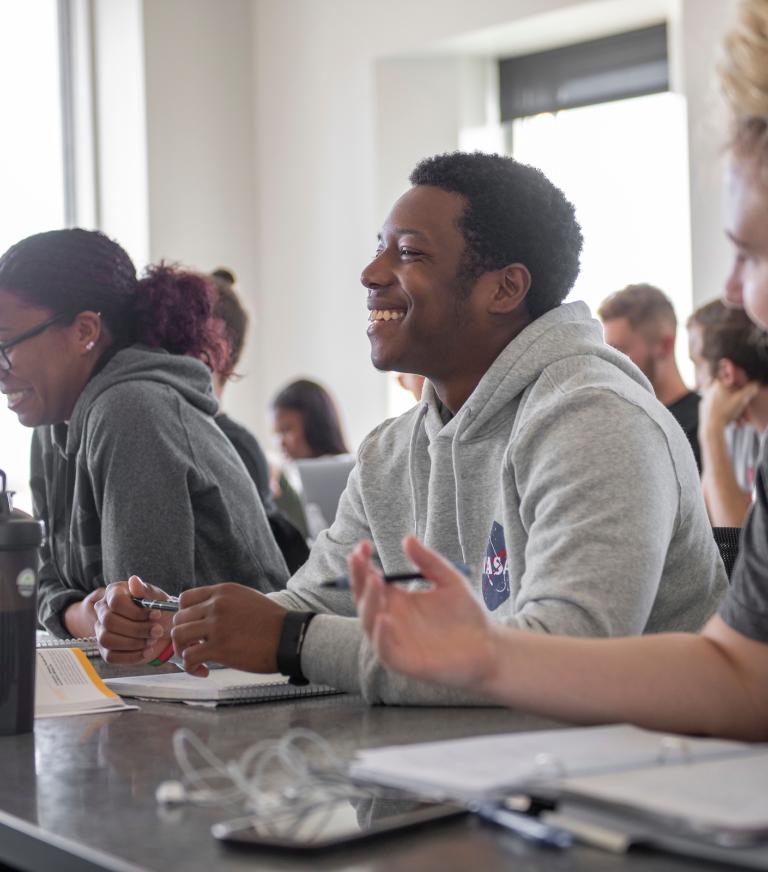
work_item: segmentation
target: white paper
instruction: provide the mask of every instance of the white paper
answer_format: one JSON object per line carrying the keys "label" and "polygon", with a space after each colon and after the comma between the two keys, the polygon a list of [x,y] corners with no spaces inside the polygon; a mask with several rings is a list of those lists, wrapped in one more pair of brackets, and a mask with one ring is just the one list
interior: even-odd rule
{"label": "white paper", "polygon": [[736,759],[721,759],[661,766],[634,771],[565,780],[561,786],[568,794],[569,799],[579,796],[634,810],[702,830],[731,830],[735,832],[747,830],[768,830],[768,753],[756,751],[761,746],[755,746],[756,754]]}
{"label": "white paper", "polygon": [[566,777],[652,766],[693,756],[697,759],[752,752],[750,746],[742,743],[715,740],[672,737],[626,725],[618,725],[470,737],[465,739],[380,748],[360,752],[350,768],[353,777],[412,790],[434,797],[467,800],[487,799],[533,783],[555,785]]}

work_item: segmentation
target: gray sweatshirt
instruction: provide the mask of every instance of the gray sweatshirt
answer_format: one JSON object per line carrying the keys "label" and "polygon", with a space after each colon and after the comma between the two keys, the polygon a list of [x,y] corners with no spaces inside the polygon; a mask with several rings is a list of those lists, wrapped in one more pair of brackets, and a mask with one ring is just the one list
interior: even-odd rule
{"label": "gray sweatshirt", "polygon": [[679,630],[697,631],[716,608],[728,582],[709,526],[692,449],[679,425],[654,396],[649,383],[629,359],[603,343],[601,329],[583,302],[563,305],[534,321],[502,351],[458,413],[448,420],[430,384],[419,406],[371,431],[362,444],[333,526],[319,537],[306,564],[275,597],[286,607],[321,612],[310,625],[302,652],[302,669],[310,680],[362,693],[369,702],[436,704],[458,704],[475,701],[460,693],[407,679],[382,668],[361,631],[350,593],[322,589],[316,582],[346,572],[346,556],[360,539],[371,539],[386,573],[409,569],[401,548],[402,537],[411,531],[448,558],[472,567],[471,582],[491,618],[513,627],[556,634],[601,637]]}
{"label": "gray sweatshirt", "polygon": [[35,429],[32,448],[32,487],[36,515],[46,521],[49,536],[43,552],[39,586],[39,619],[51,633],[66,635],[60,616],[67,606],[84,598],[90,591],[134,574],[174,595],[184,588],[233,580],[266,592],[281,589],[289,572],[273,539],[259,496],[237,453],[214,421],[218,405],[212,393],[209,370],[198,360],[136,346],[118,351],[88,383],[76,403],[69,423]]}

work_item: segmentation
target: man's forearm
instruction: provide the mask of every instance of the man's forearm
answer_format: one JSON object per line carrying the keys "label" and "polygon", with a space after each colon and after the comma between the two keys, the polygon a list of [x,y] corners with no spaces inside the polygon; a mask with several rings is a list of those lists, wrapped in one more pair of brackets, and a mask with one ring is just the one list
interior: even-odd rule
{"label": "man's forearm", "polygon": [[38,599],[37,606],[39,622],[50,632],[57,636],[65,637],[72,634],[62,622],[64,613],[68,607],[81,601],[86,597],[84,592],[66,587],[58,579],[42,572],[48,568],[44,566],[40,574],[38,585]]}
{"label": "man's forearm", "polygon": [[700,431],[700,440],[703,467],[702,486],[710,520],[713,526],[722,526],[741,527],[751,504],[750,494],[746,492],[739,486],[726,442],[724,428],[705,428]]}

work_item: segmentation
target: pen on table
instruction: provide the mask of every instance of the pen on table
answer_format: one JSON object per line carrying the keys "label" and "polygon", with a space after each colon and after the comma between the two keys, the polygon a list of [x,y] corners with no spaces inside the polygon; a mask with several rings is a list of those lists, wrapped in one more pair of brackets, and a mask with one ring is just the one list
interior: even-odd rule
{"label": "pen on table", "polygon": [[472,811],[482,818],[509,830],[524,839],[545,846],[561,849],[571,847],[573,843],[573,835],[565,829],[544,823],[529,815],[508,810],[492,803],[482,803],[471,807]]}
{"label": "pen on table", "polygon": [[[414,571],[414,572],[387,574],[382,575],[383,581],[387,583],[394,583],[415,580],[428,580],[422,573]],[[334,578],[320,581],[320,587],[324,588],[342,590],[350,590],[351,584],[349,576],[342,576]],[[464,564],[454,562],[453,566],[463,574],[468,577],[470,573],[469,567]]]}
{"label": "pen on table", "polygon": [[162,601],[138,597],[132,597],[134,603],[139,606],[146,609],[154,609],[164,611],[171,611],[175,612],[179,610],[179,603],[177,599],[171,599]]}

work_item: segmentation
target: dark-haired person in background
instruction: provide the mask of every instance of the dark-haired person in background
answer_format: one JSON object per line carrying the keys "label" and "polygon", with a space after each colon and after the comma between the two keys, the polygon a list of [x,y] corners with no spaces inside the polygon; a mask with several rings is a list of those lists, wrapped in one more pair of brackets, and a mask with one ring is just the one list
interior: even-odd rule
{"label": "dark-haired person in background", "polygon": [[[23,425],[34,428],[31,471],[35,513],[47,523],[48,536],[40,576],[39,617],[48,630],[60,636],[92,636],[106,583],[137,573],[170,594],[226,577],[268,592],[283,587],[287,573],[254,488],[231,445],[213,422],[216,409],[209,372],[197,357],[205,354],[215,362],[224,350],[211,322],[212,289],[202,277],[161,265],[149,269],[141,280],[125,250],[99,232],[72,229],[36,234],[17,243],[0,258],[0,387]],[[143,612],[124,594],[126,611],[137,616]],[[162,632],[145,622],[145,634]]]}
{"label": "dark-haired person in background", "polygon": [[[492,620],[511,626],[582,636],[614,636],[677,628],[698,629],[715,609],[727,583],[706,515],[694,460],[684,435],[633,363],[603,342],[601,329],[584,303],[562,304],[578,273],[582,237],[571,203],[540,171],[497,155],[455,153],[424,160],[411,175],[412,188],[397,201],[381,229],[377,254],[361,275],[367,298],[372,362],[378,369],[423,374],[428,378],[420,405],[378,426],[363,442],[332,527],[318,538],[308,561],[284,591],[267,597],[230,584],[184,592],[171,636],[188,672],[203,674],[208,660],[259,672],[275,671],[361,693],[371,702],[438,704],[476,701],[477,697],[421,684],[384,670],[366,641],[349,591],[324,588],[319,581],[346,573],[346,558],[360,540],[371,540],[386,573],[409,569],[401,545],[404,534],[415,533],[450,559],[470,566],[471,582]],[[123,652],[123,662],[137,662],[152,655],[136,640],[132,660]],[[115,647],[128,648],[124,637],[115,637]]]}
{"label": "dark-haired person in background", "polygon": [[421,375],[408,373],[398,373],[397,378],[397,382],[400,387],[411,394],[416,402],[420,401],[422,396],[425,378]]}
{"label": "dark-haired person in background", "polygon": [[768,337],[760,327],[755,326],[743,310],[729,307],[717,299],[694,311],[687,322],[690,355],[695,367],[697,386],[703,397],[700,409],[699,437],[702,453],[702,486],[711,522],[715,526],[741,527],[751,506],[762,433],[768,428]]}
{"label": "dark-haired person in background", "polygon": [[698,432],[700,396],[685,385],[676,362],[675,353],[677,319],[671,301],[660,289],[648,284],[632,284],[608,296],[599,307],[597,313],[603,324],[605,342],[628,356],[649,380],[659,401],[666,407],[681,426],[689,441],[700,470],[701,466]]}
{"label": "dark-haired person in background", "polygon": [[287,516],[302,530],[309,541],[313,542],[322,531],[328,527],[328,523],[318,506],[299,496],[303,489],[302,479],[293,462],[328,457],[336,457],[349,454],[343,434],[339,415],[330,393],[321,385],[308,379],[298,379],[278,392],[271,404],[273,429],[287,463],[283,466],[278,464],[272,470],[272,485],[276,503]]}
{"label": "dark-haired person in background", "polygon": [[316,382],[306,379],[300,379],[289,384],[278,393],[272,401],[273,427],[285,456],[291,460],[307,459],[348,453],[336,407],[328,391]]}
{"label": "dark-haired person in background", "polygon": [[[221,268],[210,274],[217,291],[213,312],[213,319],[221,324],[226,345],[226,353],[219,362],[211,361],[213,389],[220,406],[215,421],[232,444],[243,462],[257,489],[274,537],[291,573],[295,572],[307,559],[309,552],[304,535],[275,505],[270,484],[269,464],[255,436],[245,427],[220,410],[225,387],[233,377],[243,350],[249,319],[235,289],[235,276],[231,271]],[[286,481],[284,490],[291,488]],[[298,496],[294,494],[294,498],[300,503]]]}

